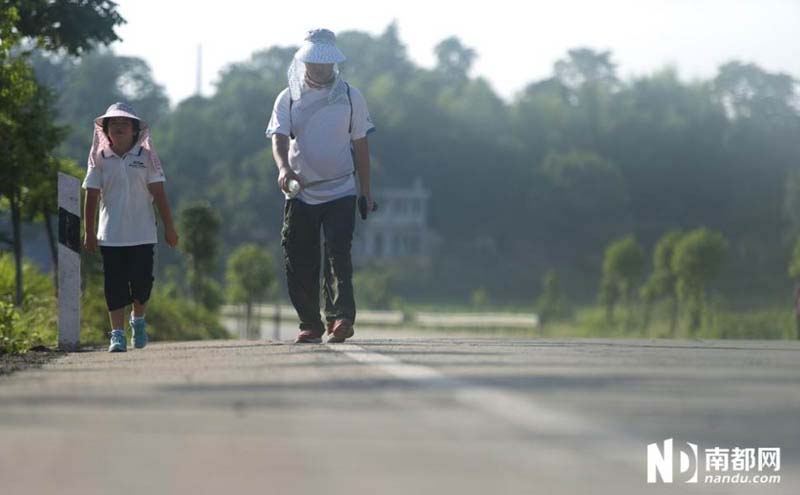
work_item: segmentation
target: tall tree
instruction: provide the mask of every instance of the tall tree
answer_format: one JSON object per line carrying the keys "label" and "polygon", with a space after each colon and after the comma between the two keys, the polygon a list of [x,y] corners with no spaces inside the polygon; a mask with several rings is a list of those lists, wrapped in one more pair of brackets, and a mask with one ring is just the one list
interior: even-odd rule
{"label": "tall tree", "polygon": [[415,71],[415,67],[408,58],[406,47],[399,38],[399,30],[396,23],[390,23],[380,36],[372,36],[366,33],[357,31],[347,31],[337,35],[337,44],[349,57],[341,66],[342,71],[347,79],[359,88],[368,89],[376,79],[388,77],[400,84],[406,84]]}
{"label": "tall tree", "polygon": [[790,262],[788,272],[790,277],[795,280],[794,308],[797,334],[797,338],[800,339],[800,238],[799,236],[795,243]]}
{"label": "tall tree", "polygon": [[702,314],[706,307],[706,295],[708,284],[719,275],[724,263],[725,254],[728,248],[728,242],[722,234],[706,228],[700,228],[687,233],[675,246],[672,261],[672,269],[677,277],[677,287],[678,295],[687,307],[689,319],[688,328],[690,335],[694,335],[700,326]]}
{"label": "tall tree", "polygon": [[58,276],[57,233],[54,229],[53,218],[58,212],[58,173],[64,173],[80,179],[84,176],[84,170],[71,160],[56,158],[50,155],[46,160],[46,166],[40,172],[40,176],[33,187],[29,189],[24,202],[25,216],[24,221],[42,221],[48,243],[51,258],[53,285],[58,291]]}
{"label": "tall tree", "polygon": [[567,57],[558,61],[554,65],[554,71],[557,78],[569,89],[576,92],[581,88],[587,85],[596,85],[611,88],[616,87],[619,83],[616,73],[616,65],[611,60],[611,55],[609,51],[598,52],[586,47],[568,50]]}
{"label": "tall tree", "polygon": [[[628,192],[624,178],[617,165],[591,152],[573,151],[568,153],[549,153],[540,166],[539,181],[546,181],[546,193],[535,215],[542,218],[542,227],[548,232],[551,244],[560,247],[560,252],[567,253],[573,251],[570,247],[579,243],[583,245],[588,256],[583,260],[578,260],[584,269],[599,265],[601,252],[608,242],[630,230],[632,226],[628,203]],[[582,226],[580,230],[576,230],[577,224]]]}
{"label": "tall tree", "polygon": [[644,251],[634,236],[630,235],[611,243],[606,250],[603,265],[603,276],[601,284],[601,292],[611,290],[620,295],[622,301],[628,309],[628,320],[626,326],[630,327],[632,323],[633,309],[633,299],[636,288],[643,274],[645,263]]}
{"label": "tall tree", "polygon": [[670,324],[670,335],[674,336],[677,325],[678,312],[677,276],[674,271],[672,261],[676,247],[683,234],[679,231],[670,231],[660,238],[653,251],[653,271],[642,289],[642,296],[645,301],[645,329],[649,321],[650,312],[655,301],[662,298],[667,298],[670,302],[669,320]]}
{"label": "tall tree", "polygon": [[2,194],[7,198],[11,210],[14,251],[17,262],[17,278],[16,303],[21,304],[23,290],[22,269],[22,245],[20,227],[22,216],[21,208],[24,194],[48,168],[52,153],[62,138],[60,130],[53,122],[54,113],[49,91],[36,83],[32,70],[28,66],[27,53],[16,54],[12,52],[23,37],[32,38],[46,50],[64,49],[71,53],[78,53],[96,43],[108,43],[117,39],[113,28],[124,21],[116,12],[116,4],[108,1],[84,0],[70,0],[58,2],[43,0],[3,0],[0,12],[0,80],[0,136],[4,145],[0,152],[3,168]]}
{"label": "tall tree", "polygon": [[179,215],[179,223],[182,240],[182,250],[188,255],[190,268],[188,276],[191,293],[196,302],[209,306],[214,310],[218,299],[212,277],[216,268],[216,261],[219,250],[219,234],[222,223],[219,213],[206,202],[198,201],[183,208]]}
{"label": "tall tree", "polygon": [[599,148],[603,125],[609,121],[609,96],[620,88],[620,82],[616,75],[616,66],[611,60],[611,52],[597,52],[587,47],[569,50],[566,58],[557,61],[554,65],[555,78],[568,90],[568,100],[575,111],[571,125],[577,132],[573,138],[578,140],[578,146]]}
{"label": "tall tree", "polygon": [[558,275],[555,271],[551,270],[546,273],[542,279],[542,291],[536,303],[540,325],[544,326],[552,321],[556,321],[566,317],[568,313],[567,305],[565,296],[561,288]]}
{"label": "tall tree", "polygon": [[477,54],[475,50],[464,45],[457,37],[452,36],[443,40],[436,45],[434,49],[437,61],[436,67],[450,82],[459,83],[466,82],[468,78]]}
{"label": "tall tree", "polygon": [[38,80],[52,89],[58,96],[58,109],[57,120],[60,124],[69,126],[73,129],[59,149],[60,153],[84,165],[92,137],[91,124],[94,118],[113,102],[125,101],[131,104],[153,128],[160,149],[162,131],[159,123],[169,112],[169,101],[163,87],[156,83],[149,65],[144,60],[135,57],[119,56],[104,48],[99,48],[91,52],[85,53],[78,59],[39,52],[34,53],[32,61]]}
{"label": "tall tree", "polygon": [[791,107],[794,103],[795,86],[798,81],[790,75],[781,73],[770,73],[753,64],[746,64],[736,61],[721,66],[713,83],[716,93],[720,98],[732,117],[754,117],[760,114],[766,117],[777,118],[793,114]]}
{"label": "tall tree", "polygon": [[33,182],[51,145],[49,141],[54,138],[54,130],[47,118],[49,109],[45,91],[36,84],[33,73],[22,56],[14,55],[12,50],[20,39],[15,27],[19,19],[15,7],[0,9],[0,32],[4,33],[0,42],[0,193],[8,202],[11,214],[12,242],[16,265],[16,286],[15,303],[21,306],[23,291],[22,249],[21,229],[23,193]]}
{"label": "tall tree", "polygon": [[244,303],[246,307],[246,333],[248,338],[258,338],[257,329],[252,327],[252,309],[254,304],[265,300],[275,289],[275,265],[274,261],[268,252],[254,244],[243,244],[232,253],[228,259],[226,274],[230,301],[234,303]]}
{"label": "tall tree", "polygon": [[53,50],[64,49],[72,54],[78,54],[99,45],[107,45],[119,39],[114,28],[126,22],[117,11],[117,3],[109,0],[2,0],[2,9],[16,8],[19,14],[19,20],[16,26],[21,36],[35,39],[44,49]]}

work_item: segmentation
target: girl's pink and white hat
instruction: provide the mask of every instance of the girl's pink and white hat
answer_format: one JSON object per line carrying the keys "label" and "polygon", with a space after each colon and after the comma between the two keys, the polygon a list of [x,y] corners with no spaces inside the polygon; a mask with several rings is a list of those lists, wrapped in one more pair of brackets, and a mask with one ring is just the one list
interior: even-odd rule
{"label": "girl's pink and white hat", "polygon": [[104,114],[94,119],[95,124],[102,127],[103,120],[106,118],[119,117],[124,117],[140,121],[140,129],[143,130],[148,127],[147,123],[140,118],[130,104],[123,102],[118,102],[109,106]]}
{"label": "girl's pink and white hat", "polygon": [[147,123],[137,115],[134,109],[130,104],[123,102],[117,102],[108,107],[105,113],[94,120],[93,140],[88,159],[88,168],[96,167],[98,162],[97,157],[103,150],[109,148],[111,144],[107,136],[103,131],[102,125],[105,118],[120,117],[125,117],[139,121],[140,130],[138,140],[136,144],[142,146],[149,154],[154,167],[159,173],[163,175],[163,170],[161,162],[152,142],[150,129]]}

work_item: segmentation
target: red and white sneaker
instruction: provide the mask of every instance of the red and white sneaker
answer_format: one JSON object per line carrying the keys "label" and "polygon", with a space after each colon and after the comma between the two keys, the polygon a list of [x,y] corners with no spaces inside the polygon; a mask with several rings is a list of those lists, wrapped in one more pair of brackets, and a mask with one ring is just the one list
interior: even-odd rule
{"label": "red and white sneaker", "polygon": [[306,343],[313,344],[317,344],[322,342],[321,336],[315,332],[311,330],[302,330],[298,335],[295,341],[296,344],[301,344]]}
{"label": "red and white sneaker", "polygon": [[351,338],[354,334],[353,323],[347,319],[338,319],[328,325],[328,336],[327,343],[343,343],[347,338]]}

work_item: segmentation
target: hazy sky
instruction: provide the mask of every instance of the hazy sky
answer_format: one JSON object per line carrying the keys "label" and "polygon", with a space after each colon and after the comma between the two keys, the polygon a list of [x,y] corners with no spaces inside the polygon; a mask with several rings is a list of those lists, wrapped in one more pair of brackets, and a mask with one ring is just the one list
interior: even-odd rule
{"label": "hazy sky", "polygon": [[379,35],[393,19],[398,22],[400,37],[413,61],[428,68],[434,64],[433,47],[445,37],[455,35],[479,53],[472,75],[485,76],[502,96],[510,97],[529,82],[550,75],[553,63],[571,48],[582,46],[611,51],[621,76],[647,74],[668,64],[676,67],[684,79],[713,76],[718,65],[732,59],[754,62],[768,70],[786,72],[800,79],[800,0],[491,0],[484,2],[414,0],[386,3],[373,0],[272,2],[235,0],[216,2],[184,0],[118,0],[119,10],[128,23],[117,30],[123,41],[112,45],[117,53],[141,57],[150,63],[156,80],[161,83],[174,103],[195,92],[198,43],[203,47],[203,94],[211,94],[219,70],[228,63],[247,60],[254,51],[276,45],[299,44],[306,30],[324,26],[337,32],[356,29]]}

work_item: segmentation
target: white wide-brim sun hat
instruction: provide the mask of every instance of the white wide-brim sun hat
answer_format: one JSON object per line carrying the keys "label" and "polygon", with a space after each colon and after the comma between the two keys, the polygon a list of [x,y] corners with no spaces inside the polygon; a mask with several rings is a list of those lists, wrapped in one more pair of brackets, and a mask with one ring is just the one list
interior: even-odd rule
{"label": "white wide-brim sun hat", "polygon": [[152,143],[150,128],[146,121],[139,117],[131,105],[123,102],[116,102],[108,107],[104,114],[95,118],[94,125],[93,140],[88,159],[88,169],[96,167],[98,163],[97,159],[99,154],[112,145],[102,127],[104,118],[123,117],[135,120],[139,122],[139,132],[137,144],[148,151],[149,156],[156,171],[163,176],[163,170],[161,161]]}
{"label": "white wide-brim sun hat", "polygon": [[295,59],[305,63],[328,64],[337,64],[345,61],[346,57],[335,45],[336,37],[332,31],[325,29],[316,29],[308,32],[303,43],[295,54]]}
{"label": "white wide-brim sun hat", "polygon": [[101,126],[105,118],[120,117],[124,117],[136,120],[140,122],[140,128],[143,130],[147,128],[147,123],[138,116],[132,106],[123,102],[118,102],[109,106],[103,115],[97,117],[94,121],[96,125]]}

